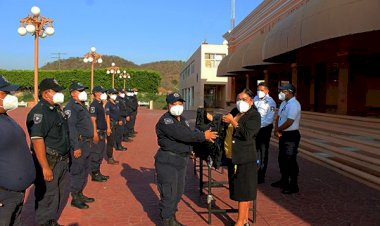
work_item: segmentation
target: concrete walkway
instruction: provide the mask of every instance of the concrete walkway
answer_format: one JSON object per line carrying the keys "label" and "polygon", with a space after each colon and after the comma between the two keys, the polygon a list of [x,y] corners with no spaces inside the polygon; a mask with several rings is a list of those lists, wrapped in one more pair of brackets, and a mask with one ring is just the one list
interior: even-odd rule
{"label": "concrete walkway", "polygon": [[[279,178],[279,172],[277,164],[277,147],[271,146],[269,166],[265,184],[259,185],[257,204],[257,216],[256,225],[353,225],[380,225],[380,192],[305,159],[299,158],[300,172],[299,182],[300,186],[300,193],[291,195],[282,195],[280,189],[272,188],[269,184]],[[136,129],[138,133],[133,142],[124,144],[128,147],[128,152],[115,152],[115,158],[121,162],[118,166],[102,164],[102,172],[111,177],[106,183],[97,183],[90,181],[84,193],[96,199],[87,210],[81,210],[71,207],[69,197],[59,220],[59,224],[70,225],[90,226],[99,225],[119,226],[130,225],[154,225],[159,224],[158,193],[155,183],[154,161],[153,157],[158,147],[154,129],[157,120],[165,111],[150,111],[141,107],[138,114]],[[206,197],[199,195],[198,175],[193,175],[193,162],[189,160],[186,190],[179,207],[177,218],[186,225],[207,225],[207,208]],[[228,199],[228,189],[224,188],[214,188],[215,208],[237,208],[237,203]],[[27,193],[26,201],[22,216],[27,226],[34,226],[34,207],[33,188],[30,188]],[[212,225],[233,225],[233,221],[238,217],[236,213],[212,215]],[[10,113],[25,128],[25,118],[29,109],[23,108]],[[226,170],[223,175],[220,170],[213,172],[213,179],[222,180],[227,180]]]}

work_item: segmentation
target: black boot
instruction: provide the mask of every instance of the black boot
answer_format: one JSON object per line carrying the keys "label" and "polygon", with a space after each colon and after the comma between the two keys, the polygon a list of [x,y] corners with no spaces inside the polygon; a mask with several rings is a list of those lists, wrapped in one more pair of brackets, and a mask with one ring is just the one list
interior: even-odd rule
{"label": "black boot", "polygon": [[85,196],[81,191],[79,194],[80,199],[85,203],[91,203],[95,201],[95,200],[96,199]]}
{"label": "black boot", "polygon": [[280,180],[275,182],[270,185],[273,187],[280,188],[284,188],[288,186],[289,184],[289,177],[284,175],[283,174]]}
{"label": "black boot", "polygon": [[99,170],[99,175],[103,178],[107,180],[110,178],[108,175],[103,175]]}
{"label": "black boot", "polygon": [[72,197],[71,206],[81,209],[88,209],[89,207],[80,197],[79,193],[73,193],[72,191],[71,195]]}
{"label": "black boot", "polygon": [[289,194],[298,193],[299,191],[298,183],[298,179],[297,176],[293,176],[290,178],[290,182],[288,186],[284,187],[284,189],[282,191],[283,194]]}
{"label": "black boot", "polygon": [[103,175],[101,175],[99,171],[95,172],[92,172],[91,177],[92,177],[92,181],[99,182],[105,182],[107,181],[107,177],[106,179]]}

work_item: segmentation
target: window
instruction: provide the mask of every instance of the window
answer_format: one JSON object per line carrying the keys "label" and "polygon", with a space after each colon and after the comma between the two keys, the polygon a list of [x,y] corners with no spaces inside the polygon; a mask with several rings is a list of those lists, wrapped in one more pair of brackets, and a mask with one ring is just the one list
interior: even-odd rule
{"label": "window", "polygon": [[208,68],[217,68],[221,61],[226,55],[226,54],[209,53],[205,53],[205,67]]}

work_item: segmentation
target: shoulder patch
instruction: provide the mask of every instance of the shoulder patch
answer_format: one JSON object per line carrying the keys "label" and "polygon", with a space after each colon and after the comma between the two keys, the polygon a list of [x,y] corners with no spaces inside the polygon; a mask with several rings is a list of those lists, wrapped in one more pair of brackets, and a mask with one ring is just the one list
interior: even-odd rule
{"label": "shoulder patch", "polygon": [[34,114],[33,116],[33,120],[35,124],[37,124],[41,123],[43,116],[42,114]]}
{"label": "shoulder patch", "polygon": [[164,118],[164,123],[167,124],[173,124],[174,123],[173,119],[169,118]]}
{"label": "shoulder patch", "polygon": [[95,113],[95,107],[90,107],[90,112],[91,114]]}
{"label": "shoulder patch", "polygon": [[70,118],[71,114],[71,110],[65,110],[64,112],[67,117]]}
{"label": "shoulder patch", "polygon": [[273,113],[275,111],[275,107],[273,106],[271,106],[270,109]]}

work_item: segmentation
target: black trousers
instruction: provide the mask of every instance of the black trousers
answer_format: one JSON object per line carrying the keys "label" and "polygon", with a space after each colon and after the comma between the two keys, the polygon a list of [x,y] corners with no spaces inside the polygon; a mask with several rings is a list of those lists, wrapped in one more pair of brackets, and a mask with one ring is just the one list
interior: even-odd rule
{"label": "black trousers", "polygon": [[179,203],[184,192],[186,171],[187,167],[187,163],[188,157],[175,156],[167,152],[163,151],[158,151],[155,157],[155,167],[157,175],[157,185],[160,195],[160,199],[159,206],[162,219],[167,219],[175,216],[177,209],[178,203]]}
{"label": "black trousers", "polygon": [[113,125],[111,129],[111,133],[109,137],[108,135],[107,137],[106,152],[107,160],[113,158],[113,148],[115,144],[116,135],[117,125]]}
{"label": "black trousers", "polygon": [[256,148],[258,153],[257,157],[260,162],[258,166],[259,166],[258,173],[258,180],[264,180],[265,178],[268,163],[269,149],[270,140],[272,132],[273,127],[273,123],[269,125],[260,129],[256,138]]}
{"label": "black trousers", "polygon": [[0,206],[0,226],[6,226],[11,225],[20,226],[22,225],[21,220],[21,213],[23,206],[24,197],[25,193],[23,192],[12,191],[4,190],[0,188],[0,202],[3,206]]}
{"label": "black trousers", "polygon": [[134,130],[136,121],[137,114],[137,110],[131,113],[131,118],[130,116],[131,120],[131,129],[132,133],[135,132],[135,128]]}
{"label": "black trousers", "polygon": [[116,149],[120,149],[122,146],[122,142],[124,130],[125,119],[122,120],[122,125],[116,124],[115,127],[115,133],[116,131],[115,140],[115,147]]}
{"label": "black trousers", "polygon": [[91,162],[90,164],[91,172],[99,172],[100,170],[100,166],[104,156],[105,152],[105,148],[106,142],[105,144],[106,133],[104,132],[98,132],[99,140],[97,144],[93,144],[91,151]]}
{"label": "black trousers", "polygon": [[92,141],[79,141],[79,144],[82,152],[80,157],[76,159],[73,155],[73,151],[71,154],[71,159],[70,174],[71,178],[70,182],[70,190],[73,194],[74,193],[82,192],[85,187],[87,183],[89,173],[89,169],[90,161],[91,161],[90,156],[92,145]]}
{"label": "black trousers", "polygon": [[283,131],[281,136],[279,140],[279,150],[278,161],[283,181],[284,180],[288,180],[289,178],[296,181],[299,171],[297,160],[298,149],[301,136],[298,130],[293,130],[295,131]]}
{"label": "black trousers", "polygon": [[37,160],[35,159],[36,170],[35,193],[35,206],[36,218],[37,224],[43,224],[52,219],[58,220],[59,209],[61,205],[64,201],[64,193],[65,189],[68,184],[68,177],[67,173],[69,166],[68,159],[64,161],[58,161],[55,166],[53,170],[53,180],[49,182],[44,180],[42,170]]}

